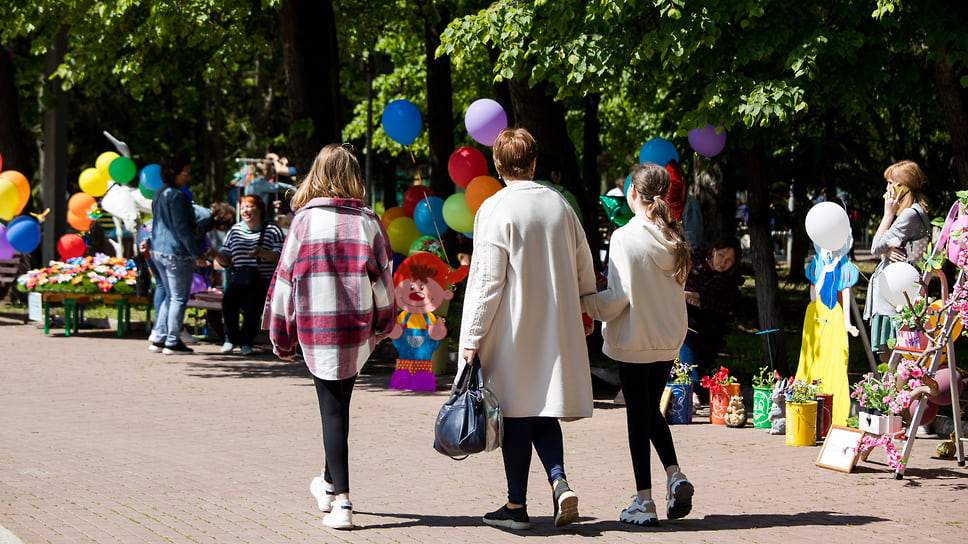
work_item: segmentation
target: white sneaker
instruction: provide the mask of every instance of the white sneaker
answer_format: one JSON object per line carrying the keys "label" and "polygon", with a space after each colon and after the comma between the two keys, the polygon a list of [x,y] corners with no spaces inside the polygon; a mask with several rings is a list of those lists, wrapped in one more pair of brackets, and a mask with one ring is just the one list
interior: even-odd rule
{"label": "white sneaker", "polygon": [[678,519],[684,517],[690,513],[692,506],[692,499],[694,492],[694,486],[681,472],[677,471],[668,479],[667,488],[667,517],[670,519]]}
{"label": "white sneaker", "polygon": [[633,495],[631,504],[620,513],[620,521],[631,524],[643,526],[658,526],[659,524],[656,512],[656,506],[653,500],[641,500],[637,495]]}
{"label": "white sneaker", "polygon": [[198,343],[199,339],[192,335],[187,331],[183,329],[180,334],[181,341],[187,344],[191,344]]}
{"label": "white sneaker", "polygon": [[324,526],[336,529],[353,529],[352,516],[352,503],[348,500],[342,500],[340,501],[334,501],[331,505],[332,511],[323,518],[322,523]]}
{"label": "white sneaker", "polygon": [[222,353],[228,353],[232,351],[234,349],[235,345],[228,341],[227,341],[225,342],[224,342],[220,349],[221,354]]}
{"label": "white sneaker", "polygon": [[335,496],[334,489],[331,485],[327,485],[321,477],[317,476],[312,479],[310,486],[310,491],[317,501],[319,510],[325,512],[331,512],[331,506]]}

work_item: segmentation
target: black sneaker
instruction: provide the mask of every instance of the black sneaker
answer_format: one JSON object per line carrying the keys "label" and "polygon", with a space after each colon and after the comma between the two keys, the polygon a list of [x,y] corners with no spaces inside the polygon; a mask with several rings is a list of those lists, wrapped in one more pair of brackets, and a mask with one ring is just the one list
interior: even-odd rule
{"label": "black sneaker", "polygon": [[510,509],[505,505],[493,512],[484,515],[483,520],[485,524],[498,527],[502,527],[517,530],[523,530],[530,529],[530,520],[525,507],[514,509]]}
{"label": "black sneaker", "polygon": [[159,341],[161,342],[151,342],[148,348],[149,351],[154,352],[161,352],[165,347],[164,341]]}
{"label": "black sneaker", "polygon": [[166,355],[179,354],[190,354],[194,352],[191,348],[188,347],[179,339],[175,345],[171,346],[166,345],[161,352]]}
{"label": "black sneaker", "polygon": [[577,521],[578,517],[578,497],[570,488],[564,479],[559,479],[553,486],[554,521],[557,528]]}

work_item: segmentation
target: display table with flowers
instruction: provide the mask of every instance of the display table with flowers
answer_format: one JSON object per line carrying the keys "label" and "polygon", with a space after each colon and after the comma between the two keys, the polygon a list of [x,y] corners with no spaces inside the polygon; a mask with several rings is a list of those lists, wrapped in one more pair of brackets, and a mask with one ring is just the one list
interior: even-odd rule
{"label": "display table with flowers", "polygon": [[45,268],[31,270],[18,278],[18,289],[23,292],[42,294],[45,334],[50,333],[51,305],[61,303],[64,307],[64,326],[65,336],[77,333],[80,319],[81,307],[95,299],[114,304],[117,309],[117,336],[121,337],[130,330],[130,306],[143,304],[147,310],[147,319],[150,325],[152,301],[149,297],[138,297],[136,293],[137,268],[133,260],[108,256],[100,253],[93,256],[77,257],[62,261],[53,261]]}

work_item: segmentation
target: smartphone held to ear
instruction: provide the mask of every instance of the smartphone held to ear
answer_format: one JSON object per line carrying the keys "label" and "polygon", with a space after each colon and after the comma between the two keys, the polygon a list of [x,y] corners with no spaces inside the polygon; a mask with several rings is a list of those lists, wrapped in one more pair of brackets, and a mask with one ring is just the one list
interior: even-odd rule
{"label": "smartphone held to ear", "polygon": [[[896,183],[893,185],[895,194],[897,199],[899,199],[909,192],[909,188],[907,186],[900,184]],[[889,195],[886,191],[882,197],[886,199]]]}

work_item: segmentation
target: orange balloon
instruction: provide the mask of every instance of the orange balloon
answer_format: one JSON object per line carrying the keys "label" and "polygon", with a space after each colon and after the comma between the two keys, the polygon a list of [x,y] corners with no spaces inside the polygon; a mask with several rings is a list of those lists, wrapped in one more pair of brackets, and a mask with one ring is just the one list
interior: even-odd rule
{"label": "orange balloon", "polygon": [[92,220],[85,214],[77,214],[70,210],[67,215],[67,220],[69,225],[76,230],[80,232],[86,232],[90,226]]}
{"label": "orange balloon", "polygon": [[392,207],[386,210],[381,218],[381,222],[383,223],[385,229],[388,229],[391,222],[395,219],[402,217],[406,217],[406,213],[402,207],[396,206],[398,207]]}
{"label": "orange balloon", "polygon": [[489,176],[484,175],[473,178],[467,186],[465,197],[467,205],[471,212],[476,213],[485,200],[500,190],[502,186],[498,180]]}
{"label": "orange balloon", "polygon": [[20,172],[14,170],[10,170],[0,173],[0,178],[4,178],[13,183],[14,186],[17,187],[19,198],[16,214],[20,213],[28,202],[30,195],[30,187],[27,178]]}
{"label": "orange balloon", "polygon": [[90,210],[92,206],[96,205],[96,201],[94,197],[84,192],[78,192],[71,196],[68,202],[68,211],[79,216],[86,216],[88,210]]}

